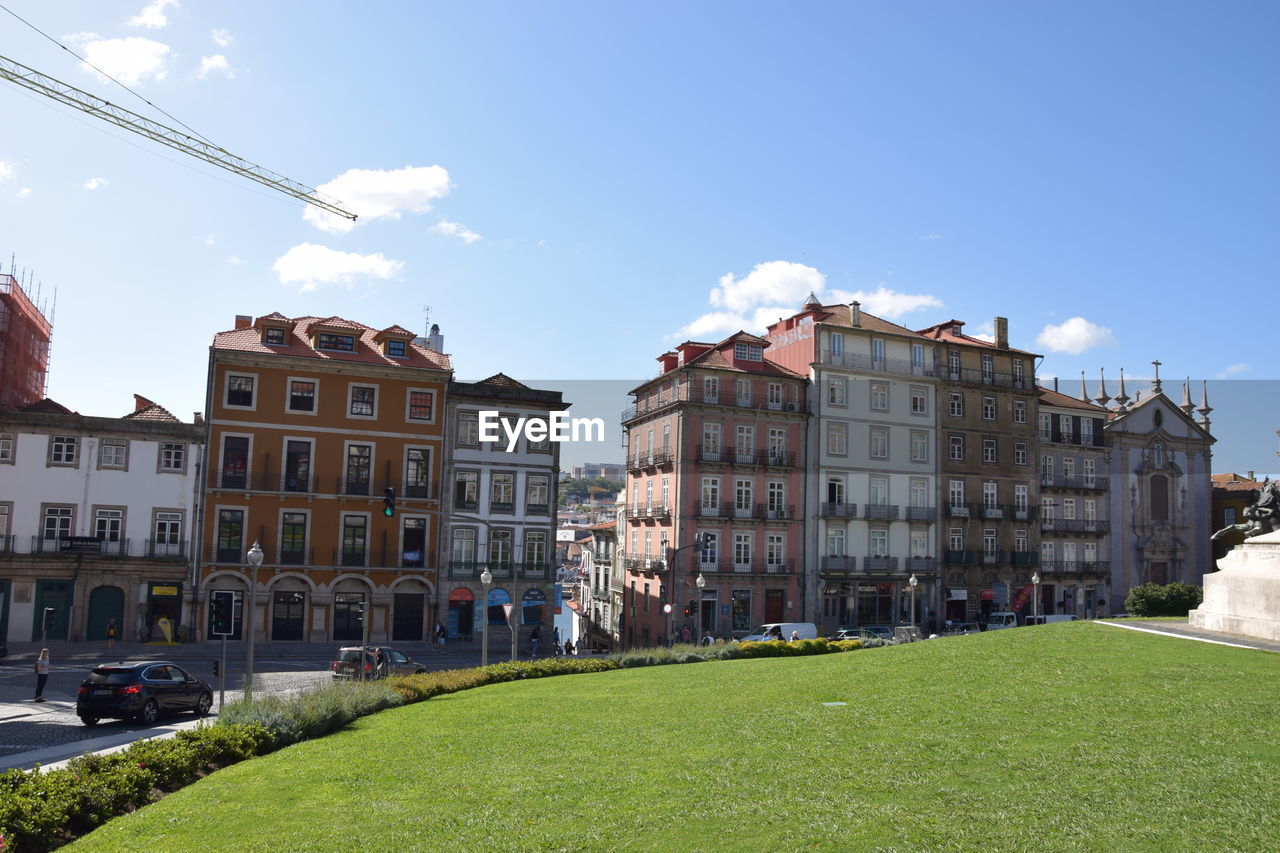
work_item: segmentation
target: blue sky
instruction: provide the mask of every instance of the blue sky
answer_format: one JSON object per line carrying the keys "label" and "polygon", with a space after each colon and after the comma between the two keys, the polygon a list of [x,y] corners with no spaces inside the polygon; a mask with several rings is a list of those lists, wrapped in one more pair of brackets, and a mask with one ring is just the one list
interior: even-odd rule
{"label": "blue sky", "polygon": [[[6,5],[229,151],[349,202],[363,217],[349,231],[305,218],[302,205],[0,83],[5,132],[0,137],[0,247],[57,308],[50,396],[86,414],[123,414],[140,392],[185,418],[202,406],[208,341],[239,313],[336,314],[371,324],[422,328],[424,305],[441,326],[461,377],[636,379],[652,374],[655,355],[683,336],[714,337],[794,310],[809,288],[832,301],[860,294],[867,309],[916,329],[954,316],[983,334],[996,314],[1009,317],[1012,344],[1047,355],[1040,371],[1078,385],[1079,370],[1149,376],[1153,358],[1174,376],[1237,380],[1243,405],[1216,405],[1217,469],[1277,469],[1278,395],[1273,381],[1276,308],[1280,59],[1273,46],[1280,10],[1275,3],[631,3],[42,2],[7,0]],[[171,124],[2,11],[3,55]]]}

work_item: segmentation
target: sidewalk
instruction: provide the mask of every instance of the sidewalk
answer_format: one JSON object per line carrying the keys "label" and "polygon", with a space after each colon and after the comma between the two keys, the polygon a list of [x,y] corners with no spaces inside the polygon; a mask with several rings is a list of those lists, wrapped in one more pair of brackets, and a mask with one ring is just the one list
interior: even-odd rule
{"label": "sidewalk", "polygon": [[1158,633],[1193,640],[1228,644],[1276,653],[1280,653],[1280,643],[1273,642],[1243,635],[1212,631],[1191,627],[1186,619],[1135,620],[1123,619],[1099,619],[1098,623],[1132,630]]}

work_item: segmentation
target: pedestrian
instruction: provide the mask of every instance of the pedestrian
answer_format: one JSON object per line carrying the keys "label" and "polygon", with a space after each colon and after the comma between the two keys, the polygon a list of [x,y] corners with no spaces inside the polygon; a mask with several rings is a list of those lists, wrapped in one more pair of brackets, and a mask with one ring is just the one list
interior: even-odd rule
{"label": "pedestrian", "polygon": [[559,657],[563,652],[560,640],[560,633],[557,625],[556,627],[553,627],[552,642],[554,656]]}
{"label": "pedestrian", "polygon": [[447,632],[443,624],[437,621],[434,632],[434,639],[436,651],[443,654],[445,652]]}
{"label": "pedestrian", "polygon": [[714,644],[714,639],[712,634],[708,631],[706,631],[701,641],[703,646],[710,646]]}
{"label": "pedestrian", "polygon": [[109,650],[113,649],[116,636],[117,636],[117,629],[115,619],[111,618],[108,622],[106,628],[107,648]]}
{"label": "pedestrian", "polygon": [[384,674],[383,670],[385,661],[383,651],[381,647],[376,647],[374,654],[374,674],[375,678],[381,678]]}
{"label": "pedestrian", "polygon": [[681,633],[681,643],[688,645],[691,641],[691,633],[689,628],[687,625],[682,628]]}
{"label": "pedestrian", "polygon": [[535,626],[530,635],[531,657],[536,658],[540,639],[540,626]]}
{"label": "pedestrian", "polygon": [[39,657],[35,663],[34,670],[37,677],[34,702],[44,702],[45,700],[42,695],[46,683],[48,679],[50,668],[49,650],[47,648],[41,650]]}
{"label": "pedestrian", "polygon": [[575,650],[571,640],[566,640],[564,644],[564,652],[566,656],[573,655]]}
{"label": "pedestrian", "polygon": [[792,630],[790,637],[790,642],[798,642],[800,638],[797,630]]}

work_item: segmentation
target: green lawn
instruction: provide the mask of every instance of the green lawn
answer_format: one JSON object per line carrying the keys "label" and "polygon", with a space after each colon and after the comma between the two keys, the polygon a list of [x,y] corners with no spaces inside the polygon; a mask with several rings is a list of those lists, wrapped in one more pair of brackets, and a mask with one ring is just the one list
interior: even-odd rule
{"label": "green lawn", "polygon": [[1280,837],[1280,656],[1081,623],[1024,628],[836,655],[657,667],[496,685],[378,714],[336,735],[233,766],[80,840],[79,850],[617,850],[742,851],[841,850],[1271,850]]}

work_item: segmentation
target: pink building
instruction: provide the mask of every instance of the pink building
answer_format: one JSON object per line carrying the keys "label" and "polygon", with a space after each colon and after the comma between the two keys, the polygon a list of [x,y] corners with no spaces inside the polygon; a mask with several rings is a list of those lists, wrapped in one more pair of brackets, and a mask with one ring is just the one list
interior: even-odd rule
{"label": "pink building", "polygon": [[659,357],[660,375],[633,390],[635,405],[622,414],[627,436],[626,519],[623,534],[622,640],[627,647],[651,645],[703,630],[719,637],[743,636],[759,623],[813,620],[804,610],[803,522],[807,415],[806,377],[772,362],[765,354],[770,341],[741,331],[718,344],[686,342]]}

